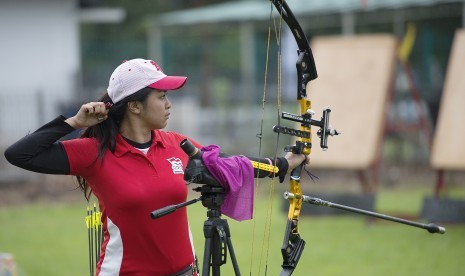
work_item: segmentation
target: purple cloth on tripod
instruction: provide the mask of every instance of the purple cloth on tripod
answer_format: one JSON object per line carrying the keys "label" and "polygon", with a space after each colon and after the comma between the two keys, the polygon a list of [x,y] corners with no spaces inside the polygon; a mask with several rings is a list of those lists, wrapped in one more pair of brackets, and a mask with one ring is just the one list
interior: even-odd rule
{"label": "purple cloth on tripod", "polygon": [[253,219],[254,189],[254,173],[252,165],[249,159],[243,156],[220,157],[220,148],[216,145],[211,145],[202,148],[203,153],[202,158],[204,163],[211,174],[224,188],[226,194],[220,211],[225,215],[231,218],[239,221]]}

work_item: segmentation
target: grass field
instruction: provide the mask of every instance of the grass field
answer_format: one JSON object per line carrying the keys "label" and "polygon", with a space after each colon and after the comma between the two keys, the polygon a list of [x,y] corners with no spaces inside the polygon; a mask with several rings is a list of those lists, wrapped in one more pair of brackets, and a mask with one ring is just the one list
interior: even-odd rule
{"label": "grass field", "polygon": [[[447,231],[446,235],[430,234],[424,230],[391,222],[377,221],[369,224],[367,218],[359,215],[328,217],[303,216],[300,222],[300,231],[307,244],[294,275],[448,275],[465,275],[465,225],[446,225]],[[86,204],[83,200],[82,204],[48,203],[44,202],[20,206],[0,207],[0,252],[8,252],[14,255],[21,276],[28,275],[48,276],[61,275],[88,275],[87,235],[84,221]],[[232,241],[242,275],[275,275],[279,273],[282,260],[280,249],[284,231],[286,216],[282,209],[283,200],[281,194],[281,190],[277,189],[272,204],[271,226],[265,228],[267,212],[269,203],[266,190],[260,192],[256,202],[256,218],[255,223],[251,221],[239,222],[228,219],[232,235]],[[416,214],[420,211],[422,200],[428,189],[405,189],[381,190],[378,196],[377,211]],[[199,203],[188,207],[191,227],[194,234],[196,250],[201,260],[203,256],[204,239],[202,230],[207,210]],[[221,267],[222,275],[234,275],[230,259],[228,255],[228,263]],[[325,208],[306,204],[303,208]]]}

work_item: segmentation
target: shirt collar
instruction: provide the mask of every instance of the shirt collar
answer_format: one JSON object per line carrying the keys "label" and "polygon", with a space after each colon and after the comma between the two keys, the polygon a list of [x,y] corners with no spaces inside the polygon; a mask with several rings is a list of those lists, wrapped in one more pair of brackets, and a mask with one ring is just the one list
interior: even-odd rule
{"label": "shirt collar", "polygon": [[[135,148],[126,141],[124,139],[121,134],[118,133],[116,136],[116,141],[115,156],[120,157],[129,152],[135,153],[138,154],[142,154],[139,150]],[[164,142],[161,138],[160,131],[158,130],[153,130],[152,133],[152,142],[149,150],[159,145],[164,148],[166,147]]]}

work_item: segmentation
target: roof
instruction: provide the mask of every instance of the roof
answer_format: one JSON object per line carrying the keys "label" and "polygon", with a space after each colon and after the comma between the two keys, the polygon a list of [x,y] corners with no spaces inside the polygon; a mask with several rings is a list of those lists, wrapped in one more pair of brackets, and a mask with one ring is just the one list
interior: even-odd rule
{"label": "roof", "polygon": [[[161,26],[176,26],[207,23],[233,22],[266,20],[270,17],[271,2],[266,0],[252,0],[248,1],[234,1],[197,8],[183,10],[157,15],[156,22]],[[422,6],[430,6],[445,3],[457,3],[464,2],[464,0],[288,0],[287,2],[294,15],[324,14],[331,13],[341,13],[355,11],[366,11],[382,9],[395,9],[407,7]]]}

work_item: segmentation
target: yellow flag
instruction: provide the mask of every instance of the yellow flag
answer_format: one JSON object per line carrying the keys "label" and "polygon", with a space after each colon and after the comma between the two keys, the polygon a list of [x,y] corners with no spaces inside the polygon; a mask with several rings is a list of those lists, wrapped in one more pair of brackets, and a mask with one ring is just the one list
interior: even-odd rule
{"label": "yellow flag", "polygon": [[407,30],[399,49],[398,55],[400,60],[404,62],[406,62],[412,50],[415,41],[416,35],[416,28],[414,24],[410,22],[407,26]]}

